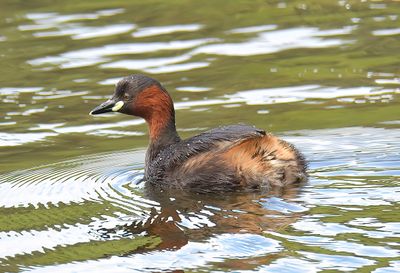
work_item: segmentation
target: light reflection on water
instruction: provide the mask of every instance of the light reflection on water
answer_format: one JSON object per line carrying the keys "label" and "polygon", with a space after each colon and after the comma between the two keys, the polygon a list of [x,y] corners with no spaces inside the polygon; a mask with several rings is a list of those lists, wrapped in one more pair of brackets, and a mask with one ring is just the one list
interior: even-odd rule
{"label": "light reflection on water", "polygon": [[[186,109],[190,109],[201,106],[222,105],[227,106],[238,107],[242,104],[253,105],[264,105],[304,101],[311,102],[310,99],[337,99],[337,102],[354,103],[366,103],[387,102],[394,99],[391,93],[399,91],[392,89],[384,89],[373,87],[341,88],[333,87],[324,87],[316,85],[309,85],[305,86],[296,86],[266,89],[241,91],[231,94],[227,94],[222,97],[211,99],[180,101],[175,103],[176,110]],[[109,129],[145,124],[143,120],[134,119],[120,122],[71,126],[64,126],[67,124],[39,124],[35,127],[27,129],[33,131],[40,129],[47,129],[53,132],[5,133],[0,133],[0,146],[12,146],[19,145],[30,142],[39,141],[47,137],[51,137],[66,133],[86,133],[94,135],[104,135],[113,138],[117,135],[133,136],[144,135],[144,132],[136,131],[117,131]],[[48,99],[52,100],[66,97],[81,96],[88,94],[86,91],[80,92],[59,91],[55,92],[48,92],[38,91],[31,98],[38,100]],[[48,107],[37,108],[26,110],[22,112],[8,112],[7,116],[28,116],[36,113],[45,112]],[[208,87],[177,87],[179,91],[199,92],[209,91]],[[363,95],[363,99],[356,98]],[[94,99],[98,100],[97,96]]]}
{"label": "light reflection on water", "polygon": [[[126,2],[118,6],[116,2],[73,2],[67,6],[39,5],[40,0],[29,6],[7,5],[1,10],[0,35],[2,82],[0,88],[1,115],[0,120],[0,271],[11,272],[69,272],[73,271],[144,272],[183,270],[194,272],[300,272],[338,271],[395,272],[400,266],[400,220],[398,215],[400,190],[399,72],[397,68],[399,6],[394,3],[330,1],[265,3],[213,2],[170,3],[163,12],[150,3]],[[144,120],[111,114],[98,117],[88,117],[89,110],[110,96],[114,84],[124,75],[138,72],[152,74],[166,86],[176,103],[178,132],[186,137],[220,124],[246,122],[276,133],[300,148],[310,163],[310,182],[300,187],[267,193],[236,193],[220,195],[199,195],[182,192],[159,192],[142,183],[145,146],[147,142],[147,130]]]}
{"label": "light reflection on water", "polygon": [[114,55],[129,54],[140,54],[166,50],[170,51],[175,50],[189,49],[200,45],[214,41],[216,39],[206,38],[208,39],[186,40],[182,41],[160,42],[143,43],[117,44],[111,44],[96,48],[90,48],[67,52],[63,53],[58,56],[48,56],[41,58],[27,61],[30,64],[36,66],[47,64],[57,65],[61,68],[74,68],[94,65],[101,63],[105,63],[110,59],[109,57]]}
{"label": "light reflection on water", "polygon": [[[69,247],[86,244],[87,248],[83,252],[90,251],[92,242],[108,240],[117,242],[129,239],[141,243],[140,239],[155,235],[162,240],[154,250],[117,256],[61,265],[26,269],[35,272],[57,272],[110,270],[124,264],[123,272],[148,272],[172,269],[191,269],[207,267],[213,264],[223,264],[226,259],[239,261],[273,259],[268,264],[253,268],[257,272],[281,270],[283,265],[308,266],[312,272],[318,269],[357,269],[377,263],[376,258],[394,258],[400,255],[396,245],[392,245],[400,235],[399,222],[391,222],[378,218],[395,212],[395,206],[399,202],[400,188],[397,180],[398,174],[380,174],[378,169],[373,184],[368,173],[375,172],[374,162],[390,161],[388,169],[398,170],[400,166],[398,145],[400,135],[398,130],[366,128],[347,128],[340,130],[327,130],[294,132],[287,139],[301,147],[310,161],[310,182],[304,187],[266,195],[252,194],[233,194],[224,201],[217,196],[195,196],[179,193],[162,193],[149,189],[141,182],[144,152],[123,152],[85,157],[34,169],[12,173],[2,176],[0,206],[4,208],[33,207],[55,213],[54,220],[38,230],[24,230],[22,225],[16,231],[0,232],[1,257],[10,258],[19,255],[30,255],[38,251],[45,253],[57,251],[69,252]],[[62,216],[57,214],[57,209],[66,205],[74,208],[74,215],[68,215],[72,219],[81,219],[73,224],[61,224]],[[382,207],[381,215],[365,217],[362,211]],[[84,216],[79,216],[90,202],[99,206]],[[287,257],[292,244],[297,244],[297,257]],[[348,175],[332,174],[334,169],[351,170]],[[307,251],[310,247],[324,249],[324,255]],[[367,244],[359,240],[364,237],[371,239]],[[386,146],[385,155],[381,153],[381,146]],[[389,142],[375,141],[384,137]],[[335,222],[342,217],[348,221]],[[339,162],[338,157],[349,160]],[[14,247],[6,247],[11,241]],[[352,170],[355,166],[363,171]],[[379,241],[383,238],[388,240],[384,243]],[[109,207],[104,212],[102,205]],[[111,167],[109,161],[115,162]]]}
{"label": "light reflection on water", "polygon": [[[109,56],[123,54],[137,54],[155,51],[174,50],[178,50],[196,48],[185,56],[141,60],[136,59],[104,64],[99,67],[108,68],[120,68],[140,70],[144,72],[153,74],[174,72],[185,70],[191,70],[198,67],[189,66],[185,69],[166,69],[166,64],[186,61],[198,54],[212,54],[232,56],[247,56],[274,53],[290,49],[301,48],[320,48],[337,46],[352,42],[347,40],[321,38],[325,37],[350,34],[355,27],[351,26],[347,26],[341,29],[319,30],[315,28],[299,28],[261,32],[258,37],[245,42],[232,44],[217,42],[220,40],[213,38],[198,40],[174,41],[168,42],[123,44],[107,45],[100,48],[92,48],[62,53],[58,56],[47,57],[31,60],[28,62],[33,65],[39,65],[48,64],[59,65],[60,68],[67,68],[87,66],[107,62]],[[76,33],[72,30],[65,30],[61,33],[49,33],[49,35],[65,35],[74,34],[72,38],[79,39],[86,38],[88,30],[83,29],[79,29],[83,34]],[[195,31],[201,29],[198,27],[190,28],[176,26],[163,29],[159,32],[185,29]],[[133,37],[142,37],[152,30],[148,30],[143,35],[143,30],[140,35],[134,33]],[[128,26],[113,26],[117,30],[125,30]],[[235,29],[227,32],[230,33],[241,33],[244,31]],[[108,30],[103,29],[100,33],[107,35]],[[154,68],[146,68],[150,63]],[[198,62],[206,65],[207,67],[208,62]],[[215,43],[211,45],[204,45],[202,44]],[[41,35],[46,36],[45,33],[38,33]],[[266,28],[258,28],[261,30]]]}

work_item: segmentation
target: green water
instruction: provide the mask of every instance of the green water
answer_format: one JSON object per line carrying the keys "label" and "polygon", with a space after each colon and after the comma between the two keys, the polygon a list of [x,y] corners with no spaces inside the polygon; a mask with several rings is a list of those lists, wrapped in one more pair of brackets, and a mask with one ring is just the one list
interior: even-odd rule
{"label": "green water", "polygon": [[[383,272],[398,272],[400,265],[400,218],[398,214],[400,198],[400,112],[399,108],[400,86],[400,3],[394,1],[78,1],[1,1],[0,6],[0,200],[0,271],[9,272],[154,272],[180,270],[187,272],[300,272]],[[175,101],[178,131],[183,138],[223,124],[248,123],[274,133],[295,144],[310,162],[310,182],[303,187],[267,194],[235,194],[212,196],[152,192],[139,182],[143,174],[144,153],[147,145],[147,126],[142,120],[119,114],[90,117],[89,111],[110,96],[118,79],[133,73],[144,73],[157,79],[166,87]]]}

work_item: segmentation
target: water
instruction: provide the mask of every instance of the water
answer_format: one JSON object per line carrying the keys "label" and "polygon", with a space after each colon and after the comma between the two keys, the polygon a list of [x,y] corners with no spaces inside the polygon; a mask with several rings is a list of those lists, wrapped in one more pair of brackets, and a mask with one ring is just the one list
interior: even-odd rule
{"label": "water", "polygon": [[[1,104],[0,129],[0,272],[300,272],[400,272],[400,216],[400,153],[399,63],[400,5],[393,1],[212,1],[69,1],[65,3],[50,3],[42,0],[23,2],[5,0],[0,5],[0,96]],[[159,192],[142,184],[144,155],[147,142],[147,128],[142,120],[118,114],[90,117],[87,113],[111,94],[115,83],[123,76],[138,72],[148,74],[161,81],[173,96],[177,112],[177,128],[182,137],[188,137],[218,125],[245,122],[270,131],[293,143],[305,154],[310,166],[310,181],[304,186],[267,193],[240,193],[199,195],[182,192]]]}

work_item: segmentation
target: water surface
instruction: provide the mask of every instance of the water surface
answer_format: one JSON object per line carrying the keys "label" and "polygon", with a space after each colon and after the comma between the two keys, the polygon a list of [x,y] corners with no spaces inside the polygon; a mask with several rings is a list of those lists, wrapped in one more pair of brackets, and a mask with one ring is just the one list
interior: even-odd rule
{"label": "water surface", "polygon": [[[2,115],[0,121],[0,272],[169,272],[177,269],[186,272],[298,272],[299,268],[304,272],[397,272],[400,265],[400,218],[398,213],[400,200],[400,151],[399,65],[400,5],[393,1],[240,1],[225,2],[207,1],[105,1],[54,3],[39,0],[27,2],[3,1],[0,11],[0,95]],[[188,137],[210,128],[224,124],[249,123],[272,132],[293,143],[305,154],[310,166],[310,181],[304,186],[267,193],[242,193],[199,195],[182,192],[162,192],[149,188],[142,182],[144,155],[147,144],[147,128],[143,120],[118,114],[90,117],[87,112],[111,95],[115,83],[122,77],[132,73],[144,73],[161,81],[174,98],[177,115],[177,128],[182,137]]]}

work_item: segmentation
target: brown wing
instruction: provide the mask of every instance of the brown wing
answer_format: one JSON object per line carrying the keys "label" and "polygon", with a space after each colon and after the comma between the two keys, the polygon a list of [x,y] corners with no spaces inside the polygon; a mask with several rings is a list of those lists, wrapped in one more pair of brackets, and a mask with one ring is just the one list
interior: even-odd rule
{"label": "brown wing", "polygon": [[[189,159],[194,158],[204,153],[217,151],[221,149],[221,144],[224,143],[229,144],[236,143],[245,139],[265,135],[265,132],[252,126],[244,125],[230,125],[228,126],[218,127],[172,145],[166,148],[155,158],[154,162],[150,162],[150,169],[158,171],[161,170],[161,172],[170,170],[174,171],[178,167],[185,163]],[[163,179],[165,175],[161,174],[161,175],[150,173],[149,176],[160,177],[159,179]]]}
{"label": "brown wing", "polygon": [[243,140],[239,140],[235,142],[221,141],[212,150],[198,154],[189,158],[180,166],[179,171],[175,170],[176,177],[181,178],[180,184],[183,186],[189,186],[193,188],[207,188],[216,189],[220,187],[225,189],[230,188],[247,187],[252,188],[278,186],[283,186],[299,182],[306,179],[306,164],[302,155],[291,145],[284,141],[272,135],[268,134],[263,136],[254,136]]}
{"label": "brown wing", "polygon": [[243,186],[249,187],[266,186],[284,186],[305,180],[307,176],[306,173],[306,163],[303,156],[298,152],[294,146],[270,134],[261,137],[257,137],[248,139],[236,144],[221,152],[221,156],[226,164],[233,167],[237,175],[241,177],[240,181]]}

